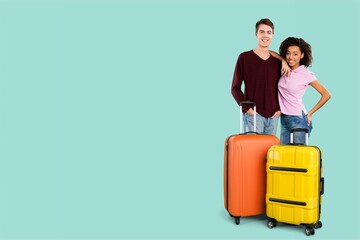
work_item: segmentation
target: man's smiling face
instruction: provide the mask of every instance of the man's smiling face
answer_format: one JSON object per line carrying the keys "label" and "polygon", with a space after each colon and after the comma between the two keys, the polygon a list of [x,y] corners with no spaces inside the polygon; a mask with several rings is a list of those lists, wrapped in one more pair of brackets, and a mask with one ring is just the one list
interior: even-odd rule
{"label": "man's smiling face", "polygon": [[260,47],[265,47],[265,48],[269,47],[270,44],[272,40],[274,35],[273,32],[272,28],[269,26],[264,24],[260,24],[258,28],[258,31],[256,32],[256,36],[258,40],[258,43]]}

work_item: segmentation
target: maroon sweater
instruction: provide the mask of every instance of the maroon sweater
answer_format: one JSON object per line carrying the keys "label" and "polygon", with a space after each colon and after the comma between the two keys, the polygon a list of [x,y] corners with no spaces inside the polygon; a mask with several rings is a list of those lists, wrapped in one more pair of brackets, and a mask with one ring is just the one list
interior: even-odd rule
{"label": "maroon sweater", "polygon": [[[257,112],[264,117],[272,117],[276,111],[280,110],[278,99],[278,94],[277,85],[280,78],[281,62],[277,59],[271,56],[266,60],[262,59],[251,50],[240,54],[237,61],[234,73],[231,91],[233,96],[238,104],[242,101],[254,101],[256,104]],[[243,105],[243,112],[246,112],[251,106]],[[244,81],[244,93],[241,91],[241,86]]]}

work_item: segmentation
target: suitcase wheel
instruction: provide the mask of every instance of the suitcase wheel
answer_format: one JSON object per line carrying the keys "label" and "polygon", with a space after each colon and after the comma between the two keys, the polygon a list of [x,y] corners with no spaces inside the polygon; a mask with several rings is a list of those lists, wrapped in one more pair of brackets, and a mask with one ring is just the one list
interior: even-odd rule
{"label": "suitcase wheel", "polygon": [[314,235],[315,234],[315,230],[314,227],[311,226],[307,226],[305,229],[305,233],[307,236]]}
{"label": "suitcase wheel", "polygon": [[235,217],[235,221],[236,225],[239,225],[240,223],[240,217]]}
{"label": "suitcase wheel", "polygon": [[272,228],[276,227],[277,223],[276,220],[272,219],[269,219],[267,224],[268,228],[272,229]]}
{"label": "suitcase wheel", "polygon": [[314,223],[314,228],[317,229],[322,227],[322,223],[323,222],[319,221],[315,224]]}

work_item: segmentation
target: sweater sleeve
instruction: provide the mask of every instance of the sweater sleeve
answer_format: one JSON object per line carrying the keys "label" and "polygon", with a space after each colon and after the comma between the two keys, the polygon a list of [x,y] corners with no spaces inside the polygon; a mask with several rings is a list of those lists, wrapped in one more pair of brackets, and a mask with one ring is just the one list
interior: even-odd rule
{"label": "sweater sleeve", "polygon": [[243,80],[243,59],[241,54],[238,58],[235,68],[232,84],[231,91],[232,94],[237,103],[240,105],[240,102],[244,100],[244,94],[241,89],[241,87]]}

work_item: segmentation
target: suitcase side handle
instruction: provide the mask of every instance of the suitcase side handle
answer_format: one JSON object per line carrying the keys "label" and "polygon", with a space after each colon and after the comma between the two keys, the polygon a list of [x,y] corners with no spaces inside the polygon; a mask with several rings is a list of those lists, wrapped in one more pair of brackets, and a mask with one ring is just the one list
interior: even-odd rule
{"label": "suitcase side handle", "polygon": [[[306,128],[294,128],[290,130],[290,144],[293,145],[294,145],[293,140],[293,134],[296,132],[305,132],[305,145],[308,145],[308,136],[309,130]],[[297,145],[304,145],[302,144],[298,144],[297,142]]]}
{"label": "suitcase side handle", "polygon": [[321,195],[325,194],[324,193],[324,178],[323,176],[320,180],[321,187],[320,194]]}
{"label": "suitcase side handle", "polygon": [[242,105],[245,104],[252,104],[254,107],[254,128],[253,132],[256,133],[256,103],[252,101],[242,101],[242,103],[241,101],[239,105],[240,107],[240,135],[243,131],[243,118]]}

